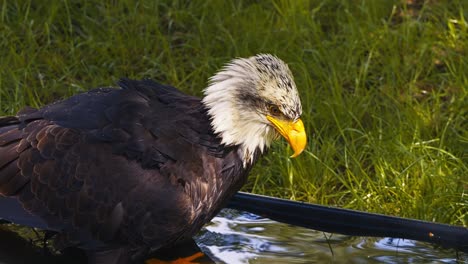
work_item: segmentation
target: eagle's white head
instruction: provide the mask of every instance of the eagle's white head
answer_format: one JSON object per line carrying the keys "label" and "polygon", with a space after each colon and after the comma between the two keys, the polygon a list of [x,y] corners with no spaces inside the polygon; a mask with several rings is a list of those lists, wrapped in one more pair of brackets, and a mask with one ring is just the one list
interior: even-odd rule
{"label": "eagle's white head", "polygon": [[252,161],[254,152],[258,149],[262,153],[278,135],[284,136],[294,150],[294,156],[300,155],[306,144],[306,136],[303,124],[300,118],[302,111],[299,95],[290,70],[284,62],[275,56],[268,54],[261,54],[248,58],[241,58],[232,60],[211,78],[209,85],[204,91],[205,96],[202,101],[206,107],[211,118],[213,130],[221,136],[223,145],[239,145],[244,164]]}

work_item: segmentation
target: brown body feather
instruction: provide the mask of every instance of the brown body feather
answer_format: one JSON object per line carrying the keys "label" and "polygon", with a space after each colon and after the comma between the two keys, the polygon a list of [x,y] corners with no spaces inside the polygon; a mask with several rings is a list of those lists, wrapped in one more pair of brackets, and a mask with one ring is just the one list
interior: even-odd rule
{"label": "brown body feather", "polygon": [[124,80],[120,83],[121,89],[103,88],[69,98],[37,110],[31,109],[18,113],[17,117],[0,118],[0,195],[14,197],[31,215],[31,219],[39,218],[46,223],[48,229],[57,231],[62,235],[57,239],[63,247],[78,246],[90,251],[125,248],[133,252],[167,246],[190,238],[219,211],[222,206],[242,185],[245,181],[249,168],[244,168],[236,147],[224,147],[213,132],[205,109],[198,98],[184,95],[174,88],[147,81]]}

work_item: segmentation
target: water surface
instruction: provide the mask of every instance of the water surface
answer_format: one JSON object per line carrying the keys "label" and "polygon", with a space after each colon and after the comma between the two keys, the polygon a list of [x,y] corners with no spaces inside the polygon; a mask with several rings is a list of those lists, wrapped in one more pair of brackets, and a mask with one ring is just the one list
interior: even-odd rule
{"label": "water surface", "polygon": [[355,237],[326,233],[276,222],[256,215],[229,209],[224,209],[210,224],[205,227],[196,239],[197,243],[208,253],[224,263],[329,263],[462,263],[468,263],[468,254],[461,252],[455,252],[455,250],[437,248],[428,243],[402,239],[382,238]]}

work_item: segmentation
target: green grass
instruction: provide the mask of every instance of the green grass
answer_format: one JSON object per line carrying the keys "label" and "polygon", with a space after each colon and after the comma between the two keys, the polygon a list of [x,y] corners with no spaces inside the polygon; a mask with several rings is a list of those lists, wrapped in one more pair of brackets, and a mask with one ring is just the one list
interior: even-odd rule
{"label": "green grass", "polygon": [[309,136],[309,145],[304,154],[294,160],[287,157],[292,153],[283,141],[276,144],[255,168],[244,190],[310,202],[468,226],[468,20],[468,1],[461,0],[429,1],[420,5],[411,5],[402,1],[347,1],[343,0],[239,1],[206,0],[192,1],[48,1],[4,1],[0,1],[0,114],[12,114],[27,104],[34,107],[99,86],[111,86],[122,76],[137,78],[149,77],[175,86],[191,94],[200,95],[209,78],[222,64],[235,57],[273,52],[289,64],[301,94],[304,111],[303,117]]}

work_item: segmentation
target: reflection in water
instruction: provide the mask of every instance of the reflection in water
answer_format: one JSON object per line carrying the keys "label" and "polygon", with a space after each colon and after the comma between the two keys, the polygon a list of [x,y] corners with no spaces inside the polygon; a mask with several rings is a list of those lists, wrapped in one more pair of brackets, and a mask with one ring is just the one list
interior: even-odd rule
{"label": "reflection in water", "polygon": [[240,213],[234,210],[225,209],[208,225],[202,231],[196,239],[197,243],[209,254],[222,262],[231,263],[358,263],[468,263],[468,254],[460,252],[456,253],[455,250],[435,248],[432,244],[409,240],[386,238],[371,238],[353,237],[335,234],[331,234],[283,224],[248,213]]}
{"label": "reflection in water", "polygon": [[[468,254],[459,252],[458,259],[455,251],[447,249],[436,249],[431,244],[408,240],[385,238],[371,238],[353,237],[334,234],[326,234],[321,232],[279,223],[248,213],[241,213],[235,210],[225,209],[208,225],[204,228],[196,238],[197,242],[206,253],[221,263],[237,264],[242,263],[358,263],[468,263]],[[12,225],[0,225],[0,264],[33,263],[37,264],[62,263],[72,264],[77,263],[85,263],[85,257],[79,252],[68,253],[64,255],[45,256],[41,248],[43,244],[41,240],[31,229]],[[21,237],[16,234],[21,233]]]}

